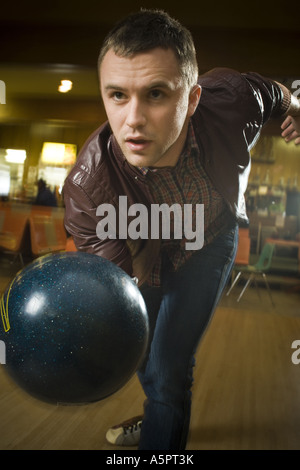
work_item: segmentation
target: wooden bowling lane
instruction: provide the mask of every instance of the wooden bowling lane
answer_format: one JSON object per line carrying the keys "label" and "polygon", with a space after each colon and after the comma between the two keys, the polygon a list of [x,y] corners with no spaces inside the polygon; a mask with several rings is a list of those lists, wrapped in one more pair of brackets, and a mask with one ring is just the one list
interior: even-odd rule
{"label": "wooden bowling lane", "polygon": [[[300,318],[266,311],[255,311],[224,307],[219,307],[199,348],[197,355],[190,436],[187,448],[192,450],[209,449],[250,449],[300,449],[300,365],[293,364],[291,360],[293,339],[300,339]],[[5,374],[5,365],[0,365],[0,449],[71,449],[110,450],[115,448],[106,442],[105,434],[108,427],[141,412],[144,397],[136,376],[121,390],[111,397],[97,403],[81,406],[53,406],[35,400],[16,387]]]}
{"label": "wooden bowling lane", "polygon": [[[200,345],[197,354],[190,434],[187,448],[191,450],[240,450],[253,450],[257,449],[278,450],[300,449],[300,365],[293,364],[291,358],[294,351],[291,347],[293,341],[300,338],[300,292],[287,289],[275,289],[272,293],[275,303],[274,309],[264,289],[259,298],[254,288],[249,288],[242,301],[236,303],[237,291],[229,297],[224,296]],[[5,373],[5,365],[0,365],[0,450],[113,450],[117,449],[106,442],[105,434],[108,427],[141,413],[144,399],[144,395],[136,376],[132,378],[125,387],[112,396],[97,403],[81,406],[54,406],[36,400],[17,387]],[[2,293],[13,273],[13,269],[10,264],[0,263],[0,287]]]}
{"label": "wooden bowling lane", "polygon": [[247,310],[227,308],[219,308],[200,347],[196,366],[190,439],[188,445],[188,449],[261,450],[300,449],[300,365],[293,364],[291,358],[294,350],[290,348],[293,341],[300,338],[300,317],[286,315],[265,310]]}

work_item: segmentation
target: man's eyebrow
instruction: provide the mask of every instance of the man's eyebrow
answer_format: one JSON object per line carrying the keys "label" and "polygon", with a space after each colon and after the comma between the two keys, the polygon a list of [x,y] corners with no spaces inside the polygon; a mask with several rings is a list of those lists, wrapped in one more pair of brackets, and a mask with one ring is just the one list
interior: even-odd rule
{"label": "man's eyebrow", "polygon": [[[171,90],[175,89],[174,83],[166,81],[158,80],[160,81],[155,81],[143,87],[146,90],[150,90],[158,88],[162,88]],[[104,88],[105,91],[116,90],[122,92],[126,92],[127,88],[124,87],[117,84],[112,83],[108,83]]]}
{"label": "man's eyebrow", "polygon": [[146,89],[163,88],[169,89],[173,89],[174,88],[174,84],[167,81],[156,81],[148,85],[146,88]]}
{"label": "man's eyebrow", "polygon": [[116,84],[112,84],[114,83],[110,84],[107,84],[104,88],[105,91],[114,90],[122,91],[126,91],[126,88],[123,87]]}

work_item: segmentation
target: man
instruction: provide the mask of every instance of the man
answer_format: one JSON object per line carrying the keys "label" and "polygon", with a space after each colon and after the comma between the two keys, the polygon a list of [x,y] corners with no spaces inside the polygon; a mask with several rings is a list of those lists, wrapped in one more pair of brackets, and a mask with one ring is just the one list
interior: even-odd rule
{"label": "man", "polygon": [[51,192],[51,191],[47,186],[46,181],[41,178],[37,181],[38,192],[35,200],[35,204],[38,205],[48,206],[52,207],[56,207],[57,203],[55,193]]}
{"label": "man", "polygon": [[[138,375],[146,395],[144,416],[130,423],[133,434],[128,434],[126,425],[110,430],[107,436],[110,441],[128,446],[130,437],[134,436],[140,450],[176,450],[185,448],[189,429],[192,377],[195,351],[217,305],[233,265],[236,249],[238,223],[247,221],[244,198],[250,167],[249,151],[256,141],[265,122],[271,117],[285,117],[283,136],[300,144],[300,104],[285,87],[253,73],[243,74],[227,69],[216,69],[198,78],[195,49],[190,33],[163,11],[142,11],[125,19],[112,30],[104,42],[99,58],[99,73],[101,93],[108,119],[87,141],[65,183],[66,229],[74,238],[77,249],[105,257],[119,265],[131,276],[136,278],[146,302],[151,326],[151,338],[147,355]],[[175,235],[175,212],[169,211],[170,219],[174,223],[169,235],[164,237],[164,226],[160,226],[160,237],[153,236],[153,218],[140,218],[135,232],[130,230],[137,205],[147,208],[149,215],[154,207],[181,207],[182,226],[187,219],[183,210],[192,208],[192,225],[180,236]],[[203,242],[194,249],[187,249],[187,243],[203,231]],[[120,212],[118,220],[110,219],[107,214],[111,205]],[[124,236],[124,219],[129,233]],[[128,209],[124,211],[124,195]]]}

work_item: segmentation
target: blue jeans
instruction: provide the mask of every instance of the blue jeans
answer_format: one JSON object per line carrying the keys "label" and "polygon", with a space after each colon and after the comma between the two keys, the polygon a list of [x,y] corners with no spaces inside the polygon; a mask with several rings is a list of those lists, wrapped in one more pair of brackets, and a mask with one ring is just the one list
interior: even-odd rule
{"label": "blue jeans", "polygon": [[229,277],[235,257],[238,231],[236,226],[219,237],[212,243],[195,252],[187,262],[176,272],[172,271],[168,262],[164,263],[162,275],[162,287],[142,287],[141,290],[147,306],[149,316],[151,333],[151,343],[145,362],[138,372],[138,376],[147,398],[145,402],[144,417],[142,427],[139,450],[181,450],[185,449],[189,429],[191,406],[191,389],[193,381],[193,369],[195,362],[194,356],[200,340],[207,327]]}

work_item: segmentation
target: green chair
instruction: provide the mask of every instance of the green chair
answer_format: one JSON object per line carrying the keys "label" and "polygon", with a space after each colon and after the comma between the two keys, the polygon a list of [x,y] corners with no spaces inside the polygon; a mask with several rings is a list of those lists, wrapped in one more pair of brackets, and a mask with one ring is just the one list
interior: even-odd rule
{"label": "green chair", "polygon": [[262,276],[264,280],[273,306],[274,304],[272,297],[270,288],[267,279],[266,273],[270,268],[274,251],[275,245],[267,243],[264,246],[257,262],[255,265],[241,266],[238,267],[239,271],[226,295],[228,296],[240,278],[243,273],[249,273],[250,275],[237,300],[238,303],[245,292],[247,288],[251,283],[253,279],[257,288],[256,276],[258,275]]}

